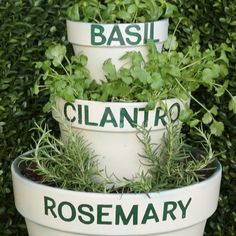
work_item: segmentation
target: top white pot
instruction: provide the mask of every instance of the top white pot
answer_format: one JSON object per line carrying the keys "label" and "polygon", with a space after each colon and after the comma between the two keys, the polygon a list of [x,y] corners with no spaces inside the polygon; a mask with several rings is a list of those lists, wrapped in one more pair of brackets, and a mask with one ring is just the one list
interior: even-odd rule
{"label": "top white pot", "polygon": [[162,51],[163,42],[168,38],[168,29],[169,23],[168,19],[164,19],[153,22],[139,23],[115,24],[109,24],[87,23],[67,20],[67,33],[69,42],[73,44],[75,54],[84,53],[88,58],[88,62],[87,66],[91,73],[91,77],[97,81],[100,81],[105,79],[102,69],[102,63],[110,57],[118,69],[127,62],[119,60],[127,51],[140,51],[145,58],[147,54],[147,45],[148,40],[154,40],[158,51]]}

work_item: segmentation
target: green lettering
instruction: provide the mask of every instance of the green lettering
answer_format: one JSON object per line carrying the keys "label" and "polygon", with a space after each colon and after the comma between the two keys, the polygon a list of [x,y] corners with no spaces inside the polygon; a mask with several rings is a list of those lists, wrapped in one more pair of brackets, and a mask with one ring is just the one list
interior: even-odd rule
{"label": "green lettering", "polygon": [[153,219],[156,221],[154,222],[159,222],[159,218],[158,217],[154,207],[153,204],[149,203],[151,204],[148,204],[148,206],[145,212],[142,222],[142,224],[146,224],[148,220]]}
{"label": "green lettering", "polygon": [[141,35],[137,32],[131,30],[134,29],[138,31],[139,29],[140,31],[140,26],[138,25],[130,25],[126,27],[125,31],[127,35],[131,36],[136,37],[136,40],[135,41],[131,41],[130,38],[126,38],[126,42],[131,45],[138,45],[141,41],[142,40]]}
{"label": "green lettering", "polygon": [[93,214],[90,213],[93,212],[93,207],[87,204],[81,204],[78,208],[79,213],[80,213],[88,218],[87,220],[82,217],[83,216],[78,216],[78,218],[80,221],[81,222],[84,224],[92,224],[94,222],[94,218]]}
{"label": "green lettering", "polygon": [[85,112],[84,110],[85,114],[85,124],[87,125],[94,126],[98,126],[98,123],[92,122],[89,121],[89,107],[90,106],[86,105],[84,107]]}
{"label": "green lettering", "polygon": [[110,221],[106,221],[102,218],[105,216],[109,216],[109,212],[104,212],[103,210],[106,208],[112,208],[112,205],[98,205],[97,208],[97,224],[101,224],[110,225],[113,223]]}
{"label": "green lettering", "polygon": [[150,25],[150,39],[154,41],[154,42],[158,42],[161,40],[157,39],[154,39],[154,22],[151,22]]}
{"label": "green lettering", "polygon": [[186,204],[186,206],[184,206],[182,201],[180,201],[182,200],[178,201],[178,204],[182,211],[182,219],[185,218],[186,218],[186,213],[188,206],[189,206],[192,199],[191,197]]}
{"label": "green lettering", "polygon": [[150,24],[150,39],[153,40],[154,40],[154,24],[152,21]]}
{"label": "green lettering", "polygon": [[133,117],[132,119],[131,117],[125,108],[121,108],[120,111],[120,128],[124,128],[124,120],[126,119],[131,126],[133,127],[137,127],[138,117],[138,109],[136,108],[134,108]]}
{"label": "green lettering", "polygon": [[106,37],[103,35],[104,31],[104,27],[102,25],[96,24],[92,24],[91,27],[91,45],[95,45],[99,46],[105,44],[106,42]]}
{"label": "green lettering", "polygon": [[73,118],[69,118],[68,113],[68,108],[71,107],[73,111],[76,111],[76,109],[74,105],[72,103],[66,102],[64,105],[64,115],[67,120],[67,121],[72,122],[74,122],[76,119],[75,115]]}
{"label": "green lettering", "polygon": [[147,44],[148,38],[148,30],[149,24],[148,23],[144,23],[144,44]]}
{"label": "green lettering", "polygon": [[[170,202],[166,202],[164,203],[163,216],[163,221],[166,221],[167,219],[168,214],[170,216],[173,221],[174,219],[175,221],[176,217],[173,212],[175,211],[177,207],[177,203],[173,201],[168,201]],[[170,205],[170,209],[169,207]]]}
{"label": "green lettering", "polygon": [[[121,45],[125,45],[124,38],[123,40],[122,34],[118,25],[115,25],[113,28],[109,38],[107,42],[107,45],[112,45],[110,44],[114,41],[118,41],[120,44]],[[115,36],[116,34],[116,38]]]}
{"label": "green lettering", "polygon": [[137,225],[138,223],[138,205],[133,205],[133,206],[130,211],[127,217],[126,218],[125,214],[121,205],[117,205],[116,208],[116,215],[115,224],[118,225],[120,224],[120,219],[124,225],[128,225],[132,217],[133,220],[132,223],[133,225]]}
{"label": "green lettering", "polygon": [[49,210],[55,219],[56,217],[57,219],[57,216],[55,212],[54,213],[54,209],[56,206],[56,201],[55,203],[54,199],[50,198],[51,197],[44,196],[44,211],[45,215],[49,215]]}
{"label": "green lettering", "polygon": [[163,111],[159,106],[158,108],[156,108],[155,120],[154,125],[157,126],[159,125],[159,121],[160,119],[163,125],[163,126],[167,126],[165,125],[167,124],[165,120],[166,115],[164,111],[162,115],[161,116],[160,112]]}
{"label": "green lettering", "polygon": [[[59,216],[62,220],[66,222],[70,222],[74,220],[76,217],[76,210],[74,206],[69,202],[64,201],[62,202],[58,205],[58,212]],[[70,210],[68,211],[67,212],[71,211],[69,212],[71,213],[70,216],[65,217],[63,213],[63,208],[65,208],[66,207],[66,208]]]}
{"label": "green lettering", "polygon": [[143,124],[141,124],[145,127],[149,126],[148,125],[149,113],[149,111],[144,108],[139,108],[139,111],[144,111],[144,115]]}
{"label": "green lettering", "polygon": [[82,124],[82,105],[78,105],[78,123],[81,124]]}
{"label": "green lettering", "polygon": [[[180,109],[180,104],[179,103],[176,103],[172,104],[172,105],[169,110],[170,115],[171,117],[171,121],[174,122],[178,120],[180,113],[181,107]],[[176,117],[172,117],[175,112],[177,114]],[[176,112],[171,111],[174,110],[175,108]]]}
{"label": "green lettering", "polygon": [[110,107],[106,107],[101,120],[100,125],[102,127],[104,127],[106,123],[113,123],[111,124],[115,127],[118,127],[118,125],[116,121],[114,116]]}

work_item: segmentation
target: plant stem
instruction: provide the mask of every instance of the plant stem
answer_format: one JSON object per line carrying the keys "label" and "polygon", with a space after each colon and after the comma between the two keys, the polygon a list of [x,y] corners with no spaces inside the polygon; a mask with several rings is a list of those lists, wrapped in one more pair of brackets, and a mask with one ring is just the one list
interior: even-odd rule
{"label": "plant stem", "polygon": [[184,91],[189,97],[190,95],[191,100],[192,99],[199,105],[207,112],[211,114],[210,110],[209,110],[199,101],[193,96],[191,95],[193,94],[189,93],[188,92],[185,88],[179,81],[176,77],[175,80],[178,84]]}

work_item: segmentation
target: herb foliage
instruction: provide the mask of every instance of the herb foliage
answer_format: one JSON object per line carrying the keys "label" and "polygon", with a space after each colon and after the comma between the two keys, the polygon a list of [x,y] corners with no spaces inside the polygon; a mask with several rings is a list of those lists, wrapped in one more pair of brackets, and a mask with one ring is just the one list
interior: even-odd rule
{"label": "herb foliage", "polygon": [[70,20],[87,22],[104,23],[120,23],[143,22],[155,21],[163,17],[167,18],[175,15],[178,11],[176,6],[164,0],[134,0],[136,1],[128,0],[107,0],[103,1],[93,0],[88,1],[84,0],[79,1],[68,9],[68,17]]}
{"label": "herb foliage", "polygon": [[89,146],[87,141],[85,141],[81,135],[74,134],[73,131],[69,132],[69,137],[66,143],[54,137],[46,125],[44,128],[36,124],[36,129],[40,135],[39,138],[34,140],[35,146],[31,156],[21,157],[22,162],[37,175],[42,183],[45,183],[55,187],[65,188],[82,191],[92,192],[103,192],[103,187],[94,181],[95,177],[101,176],[97,165],[96,156]]}
{"label": "herb foliage", "polygon": [[68,58],[66,55],[66,47],[59,44],[50,46],[46,52],[47,60],[36,63],[36,68],[42,70],[43,74],[35,85],[34,91],[37,95],[40,90],[45,89],[49,91],[51,97],[44,110],[50,110],[54,103],[56,97],[61,97],[67,101],[73,101],[76,99],[80,99],[101,101],[136,102],[148,102],[146,109],[153,109],[158,101],[175,97],[186,102],[190,97],[192,102],[197,103],[204,112],[203,117],[199,119],[188,105],[181,115],[180,119],[192,127],[194,127],[201,122],[210,126],[211,132],[216,135],[221,135],[224,129],[223,123],[217,120],[218,108],[215,104],[210,108],[191,94],[198,89],[203,87],[217,99],[226,93],[232,98],[229,102],[229,109],[236,112],[236,103],[235,98],[227,89],[229,81],[224,79],[228,73],[228,60],[225,49],[225,44],[216,49],[208,49],[202,52],[198,43],[196,42],[181,52],[176,49],[178,45],[175,36],[171,36],[164,46],[165,50],[160,53],[157,50],[153,42],[149,42],[148,49],[149,51],[147,60],[144,59],[140,52],[133,51],[125,54],[121,59],[129,62],[129,66],[125,63],[123,67],[117,69],[110,59],[106,60],[103,65],[105,80],[100,85],[90,78],[89,72],[86,68],[87,58],[82,54]]}
{"label": "herb foliage", "polygon": [[158,145],[151,138],[149,131],[142,128],[140,128],[138,135],[139,140],[143,145],[144,153],[146,154],[140,156],[144,159],[143,163],[149,167],[148,172],[139,174],[133,179],[128,181],[127,185],[130,190],[136,192],[157,192],[161,190],[172,189],[178,187],[191,185],[207,178],[215,167],[213,163],[216,156],[212,149],[211,142],[211,134],[206,134],[202,128],[196,128],[194,133],[198,137],[198,141],[202,145],[199,147],[187,144],[185,135],[181,131],[181,126],[178,124],[170,123],[167,127],[167,131],[162,138],[162,142]]}
{"label": "herb foliage", "polygon": [[[101,175],[101,170],[98,169],[99,156],[95,155],[93,150],[89,146],[88,142],[78,133],[73,132],[68,128],[68,133],[67,142],[63,142],[53,136],[48,128],[37,125],[35,129],[39,132],[39,137],[35,142],[35,147],[31,154],[21,156],[20,161],[20,168],[25,169],[37,175],[40,183],[45,183],[51,186],[78,191],[95,192],[122,192],[145,193],[170,189],[187,186],[205,179],[210,174],[208,173],[216,167],[212,163],[215,159],[215,155],[211,148],[210,135],[206,135],[201,129],[197,129],[197,134],[201,137],[202,149],[195,148],[195,152],[193,155],[193,148],[185,143],[185,139],[180,132],[180,126],[176,124],[172,123],[167,127],[167,131],[159,146],[155,145],[155,140],[151,140],[149,131],[141,127],[139,129],[138,138],[143,146],[145,154],[142,157],[147,160],[144,164],[149,166],[147,173],[141,173],[131,179],[121,179],[116,182],[116,188],[110,179]],[[28,172],[23,170],[23,174]]]}

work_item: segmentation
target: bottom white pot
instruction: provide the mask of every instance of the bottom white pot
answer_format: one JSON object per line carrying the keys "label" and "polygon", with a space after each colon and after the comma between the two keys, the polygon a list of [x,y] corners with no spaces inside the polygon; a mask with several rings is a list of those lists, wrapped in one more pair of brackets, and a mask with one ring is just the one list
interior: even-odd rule
{"label": "bottom white pot", "polygon": [[28,179],[21,174],[18,167],[19,157],[12,163],[12,173],[15,203],[17,209],[21,215],[25,217],[29,236],[61,236],[110,235],[122,236],[134,235],[167,236],[203,236],[206,221],[215,211],[217,207],[219,195],[222,169],[217,161],[217,168],[214,174],[206,180],[193,185],[176,189],[146,194],[125,194],[97,193],[79,192],[60,189],[39,184]]}

